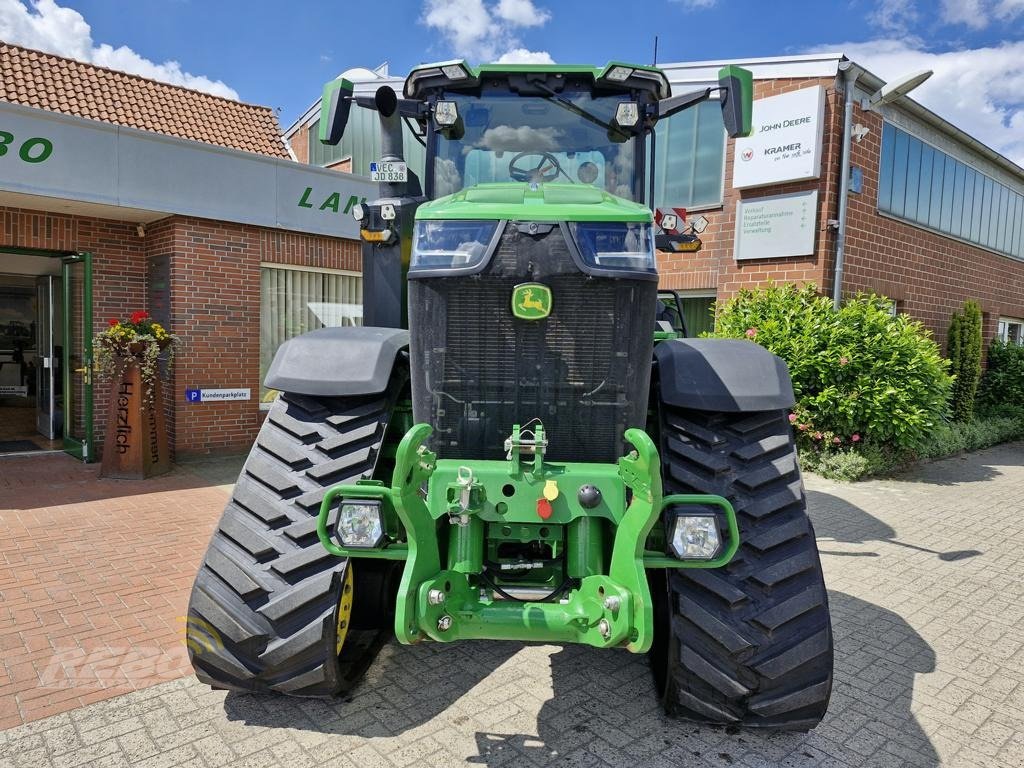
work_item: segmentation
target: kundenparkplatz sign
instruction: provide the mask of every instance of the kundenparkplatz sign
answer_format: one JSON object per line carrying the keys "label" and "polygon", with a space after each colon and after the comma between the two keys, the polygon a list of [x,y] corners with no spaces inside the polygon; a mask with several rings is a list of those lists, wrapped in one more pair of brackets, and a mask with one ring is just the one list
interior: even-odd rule
{"label": "kundenparkplatz sign", "polygon": [[165,214],[176,214],[355,239],[359,238],[358,226],[351,215],[352,205],[377,196],[377,185],[364,178],[289,161],[175,138],[86,119],[0,102],[0,191],[123,207]]}
{"label": "kundenparkplatz sign", "polygon": [[749,137],[736,140],[733,170],[733,188],[741,189],[818,178],[820,174],[824,117],[824,89],[821,85],[756,100],[753,104],[752,132]]}

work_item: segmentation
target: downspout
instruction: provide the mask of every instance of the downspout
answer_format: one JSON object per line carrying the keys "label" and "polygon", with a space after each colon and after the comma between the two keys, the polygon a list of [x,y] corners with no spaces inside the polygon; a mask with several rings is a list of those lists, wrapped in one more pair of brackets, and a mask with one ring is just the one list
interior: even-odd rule
{"label": "downspout", "polygon": [[839,195],[839,205],[833,292],[833,300],[836,308],[840,307],[844,262],[849,186],[852,123],[855,85],[861,69],[848,60],[844,60],[838,65],[844,76],[844,93],[845,97],[844,120],[842,134],[843,140],[841,156],[841,169]]}

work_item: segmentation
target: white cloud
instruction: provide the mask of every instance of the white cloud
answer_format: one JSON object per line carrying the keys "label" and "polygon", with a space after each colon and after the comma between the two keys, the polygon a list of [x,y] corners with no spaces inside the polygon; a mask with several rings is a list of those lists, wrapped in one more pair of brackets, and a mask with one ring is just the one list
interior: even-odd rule
{"label": "white cloud", "polygon": [[718,0],[672,0],[677,4],[682,5],[687,10],[702,10],[711,8],[717,5]]}
{"label": "white cloud", "polygon": [[554,61],[548,52],[544,51],[533,51],[523,48],[516,48],[504,53],[497,59],[497,63],[541,64],[554,64]]}
{"label": "white cloud", "polygon": [[935,74],[912,93],[912,98],[979,140],[1024,167],[1024,41],[1009,42],[990,47],[940,52],[927,51],[915,42],[902,39],[880,39],[872,41],[821,46],[818,50],[841,50],[852,59],[883,79],[890,79],[922,69],[931,69]]}
{"label": "white cloud", "polygon": [[905,33],[908,29],[919,18],[914,0],[879,0],[874,11],[869,16],[869,20],[887,32]]}
{"label": "white cloud", "polygon": [[943,21],[949,24],[962,24],[974,29],[983,29],[988,25],[989,21],[985,0],[942,0],[941,7],[941,16]]}
{"label": "white cloud", "polygon": [[997,4],[994,10],[995,16],[1001,20],[1011,20],[1024,13],[1024,0],[1000,0]]}
{"label": "white cloud", "polygon": [[550,12],[536,7],[531,0],[499,0],[495,12],[497,16],[513,25],[525,27],[541,26],[550,19]]}
{"label": "white cloud", "polygon": [[177,61],[169,60],[162,63],[157,63],[145,58],[126,46],[114,47],[108,44],[93,44],[90,26],[78,11],[58,5],[55,0],[33,0],[29,6],[19,0],[0,0],[0,39],[9,43],[40,50],[113,69],[238,100],[238,93],[221,81],[185,72]]}
{"label": "white cloud", "polygon": [[493,61],[527,63],[551,63],[552,59],[546,51],[533,51],[524,47],[517,36],[517,30],[544,25],[551,17],[550,12],[537,7],[532,0],[500,0],[496,3],[485,4],[484,0],[425,0],[422,23],[440,32],[454,55],[467,58],[480,63]]}

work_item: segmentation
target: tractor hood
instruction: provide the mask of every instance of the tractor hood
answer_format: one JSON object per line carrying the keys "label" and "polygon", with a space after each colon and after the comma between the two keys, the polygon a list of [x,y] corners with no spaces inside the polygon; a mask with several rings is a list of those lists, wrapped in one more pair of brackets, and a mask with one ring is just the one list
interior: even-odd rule
{"label": "tractor hood", "polygon": [[568,183],[544,183],[533,185],[527,183],[510,182],[479,184],[422,205],[416,211],[416,220],[465,220],[560,221],[612,221],[652,223],[652,212],[644,206],[588,185]]}

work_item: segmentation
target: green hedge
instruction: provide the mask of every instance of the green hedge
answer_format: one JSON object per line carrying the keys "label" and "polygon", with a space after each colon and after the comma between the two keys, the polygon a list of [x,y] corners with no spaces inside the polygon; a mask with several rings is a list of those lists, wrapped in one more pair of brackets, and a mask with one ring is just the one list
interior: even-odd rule
{"label": "green hedge", "polygon": [[975,401],[981,370],[982,338],[982,315],[980,307],[976,301],[966,301],[961,312],[953,314],[949,328],[947,342],[947,354],[954,379],[951,395],[952,418],[959,422],[970,422],[974,415]]}
{"label": "green hedge", "polygon": [[996,341],[989,348],[987,369],[980,383],[977,398],[979,414],[991,416],[1010,413],[1011,414],[1024,407],[1024,346]]}
{"label": "green hedge", "polygon": [[887,298],[858,294],[837,310],[830,299],[819,295],[815,287],[786,284],[739,292],[734,298],[717,307],[715,337],[748,338],[777,354],[788,363],[798,404],[791,417],[803,452],[842,453],[845,446],[882,446],[899,451],[917,449],[946,417],[951,380],[937,346],[923,326],[905,315],[891,317]]}

